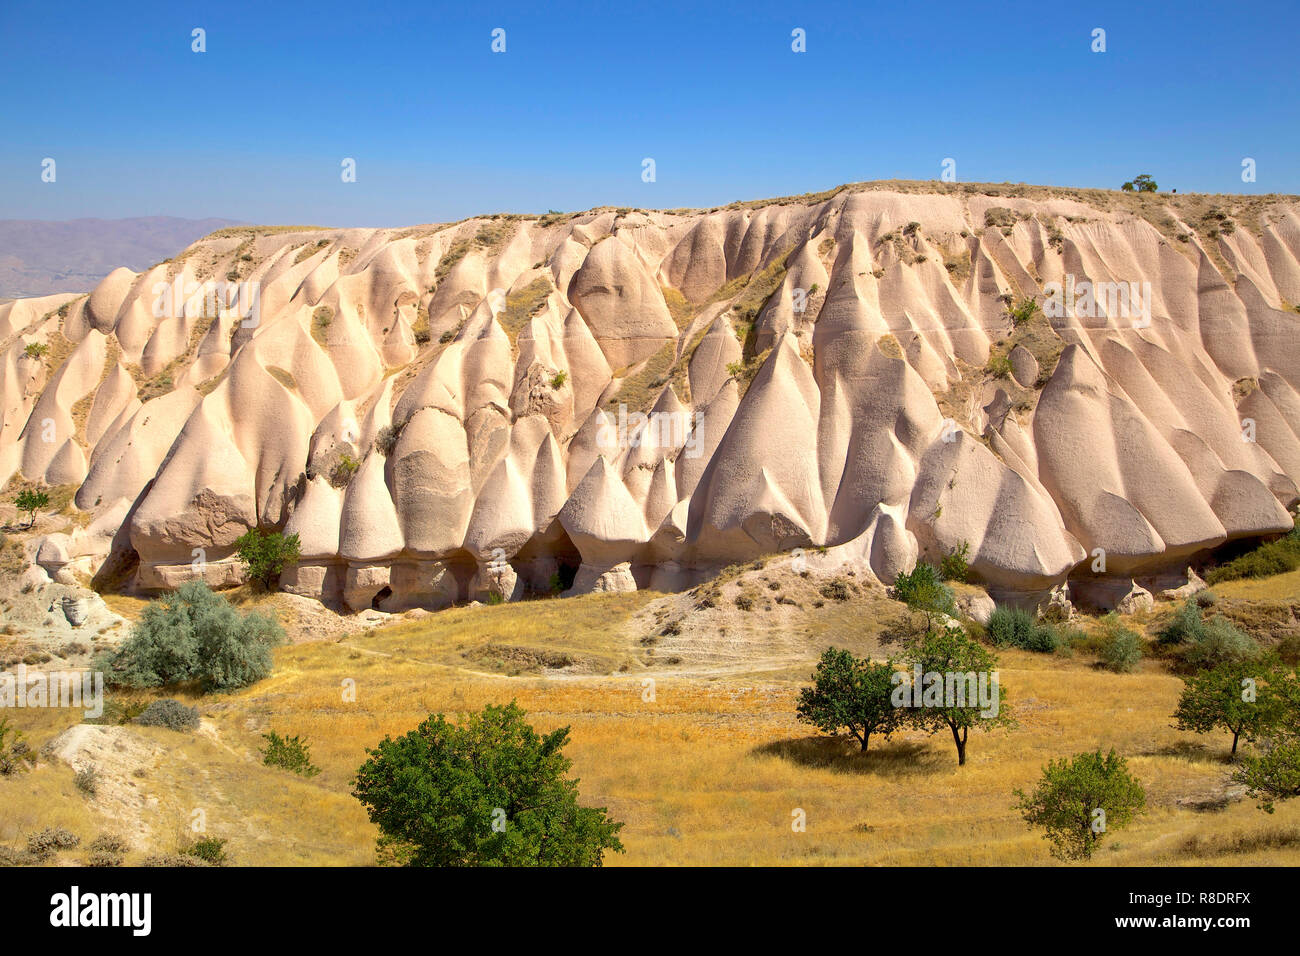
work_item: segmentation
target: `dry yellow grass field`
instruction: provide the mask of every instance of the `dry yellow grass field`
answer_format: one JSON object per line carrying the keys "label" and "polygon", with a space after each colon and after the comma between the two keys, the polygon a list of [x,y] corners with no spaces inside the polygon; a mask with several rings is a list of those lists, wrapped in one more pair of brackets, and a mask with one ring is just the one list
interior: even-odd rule
{"label": "dry yellow grass field", "polygon": [[[1040,834],[1028,830],[1014,809],[1013,788],[1031,788],[1047,760],[1100,746],[1121,752],[1147,790],[1148,810],[1129,828],[1110,835],[1090,865],[1300,864],[1300,800],[1282,804],[1271,817],[1230,789],[1227,735],[1195,736],[1175,730],[1170,719],[1182,685],[1158,660],[1147,660],[1131,675],[1100,671],[1088,658],[1001,652],[1001,680],[1020,725],[1011,731],[971,734],[968,766],[958,768],[950,738],[907,733],[859,754],[856,745],[819,736],[793,717],[794,701],[822,646],[841,637],[854,611],[863,614],[863,633],[877,633],[890,601],[869,590],[854,601],[803,614],[800,633],[805,661],[758,669],[647,665],[638,622],[673,597],[641,593],[456,609],[333,640],[279,648],[273,677],[239,693],[196,698],[205,726],[195,735],[130,726],[105,729],[126,739],[105,745],[128,752],[91,799],[77,790],[68,764],[46,759],[31,773],[0,779],[0,843],[15,848],[44,825],[63,825],[87,841],[106,831],[135,840],[128,862],[175,850],[187,838],[194,813],[202,811],[208,833],[225,839],[234,864],[372,865],[376,832],[349,789],[367,746],[411,729],[431,712],[458,713],[516,699],[540,730],[571,726],[570,755],[584,803],[605,806],[622,822],[626,854],[606,856],[607,865],[786,865],[790,864],[1055,865]],[[259,748],[268,730],[306,737],[322,773],[308,780],[261,764]],[[36,748],[81,719],[68,711],[10,712]],[[1236,582],[1216,588],[1221,597],[1251,600],[1300,592],[1300,572],[1264,582]],[[806,833],[791,828],[795,811],[806,814]]]}

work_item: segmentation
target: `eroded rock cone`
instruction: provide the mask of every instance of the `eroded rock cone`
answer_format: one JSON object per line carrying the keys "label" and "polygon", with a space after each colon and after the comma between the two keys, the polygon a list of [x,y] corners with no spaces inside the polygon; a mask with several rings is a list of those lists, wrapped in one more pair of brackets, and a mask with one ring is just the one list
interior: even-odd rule
{"label": "eroded rock cone", "polygon": [[77,628],[86,622],[90,610],[90,602],[88,598],[75,595],[65,595],[60,600],[62,611],[69,624]]}
{"label": "eroded rock cone", "polygon": [[[281,577],[286,590],[355,609],[433,608],[488,595],[691,587],[727,566],[797,547],[889,583],[918,559],[968,546],[971,570],[996,598],[1035,608],[1068,578],[1081,605],[1145,607],[1154,584],[1228,541],[1289,531],[1300,491],[1300,359],[1291,304],[1300,300],[1300,201],[1286,197],[1213,197],[1238,228],[1211,232],[1200,224],[1201,196],[1145,196],[1142,216],[1118,193],[970,186],[960,191],[862,184],[815,196],[675,213],[603,209],[563,216],[477,218],[442,227],[218,232],[141,274],[118,268],[85,297],[65,294],[0,303],[0,478],[77,487],[74,503],[92,522],[41,547],[37,562],[57,583],[73,585],[117,555],[139,589],[167,589],[198,575],[222,587],[241,580],[233,543],[252,525],[300,535],[302,560]],[[155,284],[200,284],[233,271],[260,289],[258,321],[189,304],[157,312]],[[1088,281],[1105,307],[1052,308],[1053,288]],[[32,364],[28,344],[67,342],[57,368]],[[1139,316],[1108,304],[1119,288],[1144,290]],[[485,566],[499,550],[511,571],[492,576]]]}

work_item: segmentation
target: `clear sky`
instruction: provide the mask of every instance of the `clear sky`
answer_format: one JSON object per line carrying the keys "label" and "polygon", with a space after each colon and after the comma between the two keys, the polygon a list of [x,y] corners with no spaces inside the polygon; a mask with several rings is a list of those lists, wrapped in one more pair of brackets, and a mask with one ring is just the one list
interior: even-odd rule
{"label": "clear sky", "polygon": [[[1300,3],[1260,0],[1206,3],[788,3],[700,4],[432,2],[94,2],[3,0],[0,12],[0,218],[216,216],[261,223],[380,226],[456,220],[477,213],[567,211],[605,204],[669,208],[816,191],[853,180],[939,178],[943,159],[954,158],[958,180],[1110,187],[1149,171],[1164,190],[1300,193]],[[206,29],[207,53],[191,52],[194,27]],[[343,158],[356,159],[357,182],[341,182]],[[1241,180],[1242,158],[1256,160],[1257,182]],[[45,157],[56,160],[56,182],[40,181]],[[806,30],[806,53],[791,51],[794,28]],[[1093,53],[1092,30],[1105,28],[1106,53]],[[492,32],[506,30],[506,53],[492,53]],[[656,182],[642,182],[642,160],[655,159]]]}

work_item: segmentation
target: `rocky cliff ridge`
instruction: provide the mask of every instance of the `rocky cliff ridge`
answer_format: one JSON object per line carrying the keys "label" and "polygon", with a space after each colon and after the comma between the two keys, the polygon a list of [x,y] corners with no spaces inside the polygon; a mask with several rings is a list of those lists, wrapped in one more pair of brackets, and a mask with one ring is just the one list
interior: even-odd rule
{"label": "rocky cliff ridge", "polygon": [[[201,576],[218,586],[242,580],[232,542],[253,525],[298,533],[304,559],[281,578],[284,589],[354,608],[432,608],[489,594],[689,587],[734,562],[801,548],[814,563],[856,562],[881,579],[968,543],[972,569],[995,594],[1032,599],[1068,579],[1076,594],[1103,606],[1137,580],[1168,587],[1194,558],[1233,540],[1290,529],[1300,475],[1300,201],[1293,197],[1153,196],[1035,187],[892,183],[855,185],[814,196],[669,212],[605,208],[571,215],[481,217],[450,225],[394,229],[222,229],[142,274],[118,268],[86,296],[57,295],[0,304],[0,480],[75,488],[75,528],[35,543],[38,576],[111,575],[147,591]],[[204,282],[246,292],[243,302],[204,301]]]}

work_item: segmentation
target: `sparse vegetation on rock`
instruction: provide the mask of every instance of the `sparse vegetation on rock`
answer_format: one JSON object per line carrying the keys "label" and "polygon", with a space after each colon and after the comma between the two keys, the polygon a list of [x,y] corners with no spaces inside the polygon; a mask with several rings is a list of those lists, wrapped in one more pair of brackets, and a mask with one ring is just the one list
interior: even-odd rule
{"label": "sparse vegetation on rock", "polygon": [[236,552],[251,578],[260,584],[264,591],[271,591],[280,573],[287,567],[296,563],[300,557],[300,543],[297,533],[286,535],[280,532],[251,528],[235,542]]}
{"label": "sparse vegetation on rock", "polygon": [[29,516],[28,524],[30,528],[35,522],[35,513],[49,506],[50,500],[48,493],[38,489],[22,489],[15,499],[15,505],[19,511],[27,512]]}

